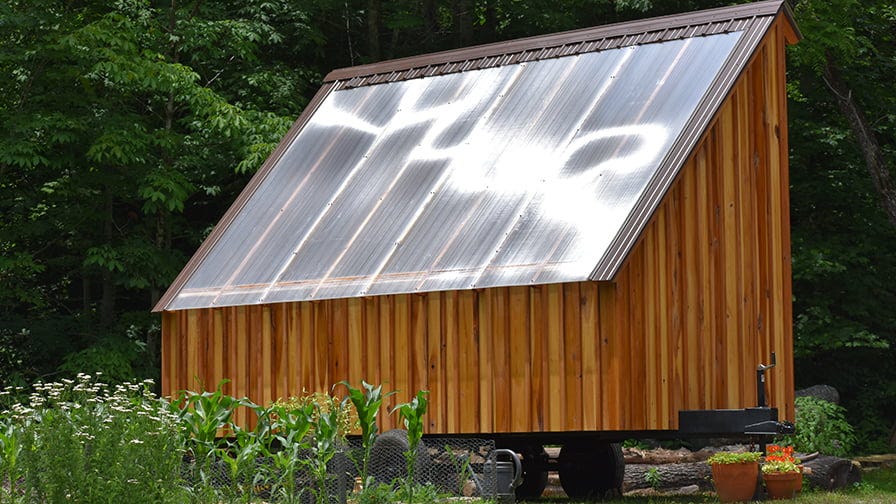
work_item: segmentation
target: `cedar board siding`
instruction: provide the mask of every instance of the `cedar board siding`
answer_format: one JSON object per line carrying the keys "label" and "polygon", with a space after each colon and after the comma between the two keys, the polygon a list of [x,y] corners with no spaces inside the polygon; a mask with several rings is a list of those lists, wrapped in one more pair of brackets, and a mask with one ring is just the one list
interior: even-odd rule
{"label": "cedar board siding", "polygon": [[[779,366],[768,373],[769,401],[785,419],[793,419],[793,374],[784,45],[790,26],[779,18],[672,186],[613,282],[586,282],[177,311],[163,313],[162,389],[167,396],[181,389],[213,389],[222,378],[231,380],[223,390],[264,404],[306,391],[326,390],[339,381],[382,383],[400,393],[387,399],[386,409],[411,398],[417,389],[430,390],[427,433],[540,432],[677,429],[677,412],[682,409],[742,408],[756,405],[755,368],[777,352]],[[397,418],[384,414],[379,423],[383,430],[398,426]],[[251,423],[243,410],[236,420]]]}

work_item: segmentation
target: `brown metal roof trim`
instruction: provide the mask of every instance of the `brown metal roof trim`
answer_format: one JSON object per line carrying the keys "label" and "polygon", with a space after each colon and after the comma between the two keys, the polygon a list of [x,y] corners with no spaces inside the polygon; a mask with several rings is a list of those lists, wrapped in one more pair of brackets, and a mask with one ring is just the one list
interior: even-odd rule
{"label": "brown metal roof trim", "polygon": [[791,12],[785,0],[768,0],[753,3],[602,26],[435,53],[334,70],[324,78],[325,82],[339,81],[336,89],[342,89],[429,76],[493,67],[520,62],[551,58],[650,43],[743,30],[757,17],[774,16],[783,10],[793,25]]}

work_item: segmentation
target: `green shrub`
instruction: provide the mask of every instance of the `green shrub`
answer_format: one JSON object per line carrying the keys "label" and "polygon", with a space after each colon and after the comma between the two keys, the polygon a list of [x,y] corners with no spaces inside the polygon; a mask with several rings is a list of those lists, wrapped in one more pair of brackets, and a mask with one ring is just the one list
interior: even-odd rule
{"label": "green shrub", "polygon": [[794,446],[795,451],[805,453],[818,452],[827,455],[844,457],[849,454],[855,445],[855,437],[853,428],[846,419],[844,409],[838,405],[818,398],[806,396],[796,398],[795,402],[796,412],[795,424],[797,433],[785,437],[785,442]]}

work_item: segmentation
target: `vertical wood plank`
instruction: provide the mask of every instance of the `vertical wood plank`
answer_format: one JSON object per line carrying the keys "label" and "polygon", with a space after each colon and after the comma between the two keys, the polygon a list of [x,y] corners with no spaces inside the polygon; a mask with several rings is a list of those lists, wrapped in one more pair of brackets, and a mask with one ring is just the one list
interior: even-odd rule
{"label": "vertical wood plank", "polygon": [[602,375],[601,394],[603,398],[602,409],[602,425],[604,429],[611,430],[622,428],[620,405],[621,407],[622,401],[620,386],[626,375],[621,371],[628,357],[619,354],[619,338],[615,331],[616,327],[616,306],[617,286],[612,282],[599,283],[599,301],[600,305],[599,316],[601,343],[600,350]]}
{"label": "vertical wood plank", "polygon": [[[233,319],[234,325],[233,338],[236,340],[234,369],[235,373],[230,384],[228,393],[237,397],[245,397],[249,395],[248,378],[248,367],[250,344],[248,333],[250,321],[248,313],[248,307],[242,306],[236,308],[235,316]],[[235,416],[235,420],[244,426],[246,421],[245,411],[238,411]]]}
{"label": "vertical wood plank", "polygon": [[[395,298],[394,296],[386,296],[378,299],[379,340],[380,356],[379,362],[381,377],[381,383],[389,385],[389,389],[395,391],[399,390],[398,381],[395,374],[396,369],[393,357],[393,343],[394,339],[393,314],[392,308]],[[390,396],[383,401],[385,411],[391,411],[397,403],[402,401],[396,399],[397,393]],[[384,417],[388,426],[390,420]]]}
{"label": "vertical wood plank", "polygon": [[331,389],[332,385],[348,378],[348,363],[349,359],[348,336],[348,299],[335,299],[321,302],[328,306],[328,312],[331,318],[329,324],[330,328],[328,342],[327,377],[323,384],[324,388],[319,390],[327,392]]}
{"label": "vertical wood plank", "polygon": [[176,342],[180,336],[177,330],[176,320],[184,312],[163,312],[161,316],[161,380],[160,387],[162,396],[171,398],[175,396],[177,385],[177,375],[176,371],[177,361]]}
{"label": "vertical wood plank", "polygon": [[667,285],[665,290],[669,300],[668,319],[669,335],[668,351],[669,381],[669,403],[666,409],[668,429],[678,429],[678,411],[684,409],[684,395],[687,379],[687,370],[684,366],[684,354],[688,351],[683,333],[683,323],[682,258],[683,254],[681,233],[682,209],[682,184],[680,183],[667,193],[667,201],[665,205],[667,209],[666,230],[668,252]]}
{"label": "vertical wood plank", "polygon": [[349,298],[347,302],[347,367],[345,375],[345,379],[355,387],[360,386],[362,380],[366,380],[364,365],[366,352],[363,342],[363,332],[365,324],[364,315],[364,302],[363,298]]}
{"label": "vertical wood plank", "polygon": [[563,310],[562,328],[564,363],[564,372],[562,377],[565,385],[565,421],[563,429],[576,431],[582,430],[583,402],[582,366],[581,299],[579,283],[563,284],[562,296]]}
{"label": "vertical wood plank", "polygon": [[285,307],[285,315],[284,338],[285,342],[284,349],[284,353],[286,357],[286,372],[287,378],[286,389],[284,392],[284,398],[297,397],[301,394],[302,387],[301,380],[301,372],[302,360],[304,353],[301,342],[302,338],[300,322],[300,303],[288,303]]}
{"label": "vertical wood plank", "polygon": [[426,378],[427,388],[430,392],[430,398],[432,410],[428,416],[429,432],[445,432],[447,423],[448,392],[445,388],[445,379],[444,372],[446,364],[444,360],[445,346],[443,323],[444,319],[443,310],[444,293],[436,292],[426,294]]}
{"label": "vertical wood plank", "polygon": [[225,335],[224,310],[217,308],[209,311],[211,322],[208,334],[212,341],[209,350],[212,362],[210,367],[213,380],[217,383],[228,377],[225,373],[225,354],[224,341]]}
{"label": "vertical wood plank", "polygon": [[445,388],[446,420],[447,432],[452,433],[462,432],[460,419],[461,413],[461,396],[462,392],[459,373],[461,368],[460,359],[460,350],[459,327],[461,323],[458,313],[458,291],[450,291],[445,293],[444,326],[445,350],[444,354],[445,362]]}
{"label": "vertical wood plank", "polygon": [[261,405],[268,405],[273,399],[273,361],[274,355],[273,351],[272,326],[270,322],[272,317],[272,305],[262,305],[258,311],[260,331],[260,350],[254,372],[255,374],[257,394],[254,398]]}
{"label": "vertical wood plank", "polygon": [[491,379],[494,363],[491,346],[492,330],[493,324],[491,307],[494,290],[490,289],[480,291],[476,308],[478,313],[479,329],[477,344],[479,355],[479,367],[478,371],[479,379],[479,399],[480,409],[479,428],[486,432],[491,432],[494,427],[494,400]]}
{"label": "vertical wood plank", "polygon": [[655,279],[654,305],[656,309],[654,316],[656,322],[655,331],[657,350],[658,374],[657,395],[654,399],[657,404],[657,425],[652,428],[669,429],[670,419],[671,372],[670,368],[671,352],[670,343],[671,335],[669,319],[673,308],[669,292],[669,248],[667,231],[667,212],[658,212],[654,229],[657,237],[653,258],[653,275]]}
{"label": "vertical wood plank", "polygon": [[364,372],[362,378],[374,385],[383,385],[383,380],[380,368],[380,347],[379,343],[381,338],[379,331],[379,319],[378,302],[380,298],[364,298],[363,302],[364,320],[362,338],[362,347],[364,350]]}
{"label": "vertical wood plank", "polygon": [[[700,409],[702,404],[701,389],[702,380],[700,328],[699,316],[701,311],[699,292],[701,271],[700,270],[702,248],[700,248],[698,210],[698,200],[701,196],[697,191],[697,178],[702,176],[699,171],[699,162],[692,158],[688,163],[682,182],[682,208],[681,233],[684,246],[683,255],[683,274],[682,283],[684,294],[683,318],[684,346],[683,351],[684,363],[684,402],[683,409]],[[702,143],[697,149],[695,158],[706,158]]]}
{"label": "vertical wood plank", "polygon": [[332,322],[331,318],[332,314],[331,305],[325,302],[319,301],[313,302],[315,314],[314,315],[315,349],[314,358],[315,359],[312,390],[317,391],[326,390],[330,381],[330,360],[331,342],[333,337]]}
{"label": "vertical wood plank", "polygon": [[461,432],[478,432],[481,413],[481,405],[479,397],[479,333],[477,312],[478,294],[474,291],[460,291],[458,297],[458,316],[459,322],[458,331],[459,343],[460,391],[460,403],[464,409],[464,413],[460,417],[460,424]]}
{"label": "vertical wood plank", "polygon": [[580,287],[580,292],[582,300],[581,318],[582,366],[582,390],[581,394],[582,414],[582,429],[587,430],[600,430],[599,420],[601,399],[600,392],[600,360],[598,340],[599,336],[598,295],[597,283],[593,282],[583,282]]}
{"label": "vertical wood plank", "polygon": [[489,336],[493,361],[489,373],[491,384],[491,391],[494,417],[493,422],[495,432],[509,432],[511,428],[511,386],[510,341],[509,326],[510,328],[509,292],[508,288],[501,287],[489,290],[493,292],[490,305],[491,319],[491,330]]}
{"label": "vertical wood plank", "polygon": [[643,260],[644,300],[644,326],[646,371],[645,375],[646,385],[645,389],[648,407],[646,418],[648,429],[657,429],[660,424],[660,411],[661,405],[659,401],[660,383],[662,378],[660,362],[661,357],[659,340],[661,336],[659,332],[659,309],[658,278],[656,261],[657,249],[657,224],[653,221],[649,226],[643,241],[646,250]]}
{"label": "vertical wood plank", "polygon": [[[407,397],[411,398],[420,390],[430,390],[426,370],[427,357],[426,310],[426,300],[424,294],[412,294],[407,296],[409,313],[409,319],[408,338],[410,350],[408,354],[409,361],[408,365],[409,373],[407,389]],[[431,405],[425,417],[428,418],[437,413],[435,405]],[[429,400],[433,399],[430,391]]]}
{"label": "vertical wood plank", "polygon": [[394,337],[393,342],[394,346],[392,357],[394,364],[395,387],[399,392],[400,401],[403,402],[411,399],[416,392],[413,388],[411,382],[411,369],[410,354],[412,350],[410,342],[410,295],[403,295],[394,296]]}
{"label": "vertical wood plank", "polygon": [[509,311],[507,315],[509,319],[509,340],[508,359],[510,387],[510,398],[508,410],[511,418],[510,430],[514,432],[526,432],[531,430],[531,421],[529,413],[531,408],[531,370],[533,365],[530,354],[530,336],[529,327],[530,315],[529,311],[530,301],[529,296],[530,288],[523,286],[509,288]]}
{"label": "vertical wood plank", "polygon": [[530,398],[531,410],[530,420],[532,429],[538,431],[546,430],[548,421],[546,413],[548,408],[547,371],[547,339],[545,307],[546,305],[547,289],[541,286],[530,287],[529,318],[530,344],[530,352],[533,364],[531,372],[531,394]]}
{"label": "vertical wood plank", "polygon": [[555,284],[546,286],[548,301],[546,312],[547,334],[547,348],[548,376],[547,385],[550,392],[548,396],[547,430],[552,431],[563,430],[566,404],[564,381],[565,372],[564,365],[562,293],[562,286]]}

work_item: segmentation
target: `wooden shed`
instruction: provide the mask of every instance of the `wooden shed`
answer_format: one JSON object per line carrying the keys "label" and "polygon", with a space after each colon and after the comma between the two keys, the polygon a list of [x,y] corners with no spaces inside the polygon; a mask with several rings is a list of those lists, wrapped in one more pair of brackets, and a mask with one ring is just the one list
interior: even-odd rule
{"label": "wooden shed", "polygon": [[[637,433],[679,432],[679,411],[748,408],[757,405],[756,369],[776,351],[779,366],[768,378],[768,402],[786,419],[794,418],[785,46],[800,38],[787,5],[774,0],[462,49],[334,71],[290,131],[156,306],[163,316],[162,385],[164,394],[230,379],[227,392],[265,403],[307,390],[327,390],[338,381],[385,383],[401,402],[422,388],[430,391],[428,434],[485,434],[563,440],[563,434],[597,434],[611,440]],[[397,425],[397,418],[382,419],[384,430]]]}

